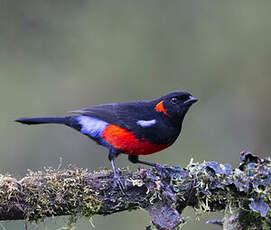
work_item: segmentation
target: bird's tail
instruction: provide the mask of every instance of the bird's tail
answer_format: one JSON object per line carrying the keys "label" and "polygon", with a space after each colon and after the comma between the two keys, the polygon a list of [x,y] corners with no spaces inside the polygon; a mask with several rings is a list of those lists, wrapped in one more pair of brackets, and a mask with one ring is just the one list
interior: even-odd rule
{"label": "bird's tail", "polygon": [[67,117],[31,117],[27,118],[20,118],[14,121],[20,123],[29,125],[42,124],[52,123],[59,124],[67,124]]}

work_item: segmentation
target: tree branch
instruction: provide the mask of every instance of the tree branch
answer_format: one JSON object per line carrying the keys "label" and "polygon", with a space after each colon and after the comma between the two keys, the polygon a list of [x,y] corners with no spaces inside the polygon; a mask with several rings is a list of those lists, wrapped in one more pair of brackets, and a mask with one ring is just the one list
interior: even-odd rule
{"label": "tree branch", "polygon": [[142,208],[148,211],[154,224],[157,229],[174,229],[185,221],[181,214],[185,207],[191,206],[198,212],[203,212],[224,210],[225,215],[223,220],[213,220],[208,223],[220,224],[225,229],[237,230],[242,229],[271,229],[270,207],[271,203],[271,164],[269,159],[262,159],[248,152],[242,152],[241,157],[241,163],[238,168],[234,169],[228,164],[219,164],[215,162],[191,163],[185,168],[165,166],[148,169],[139,169],[135,172],[120,170],[121,178],[126,187],[126,195],[122,194],[118,187],[114,186],[112,171],[105,170],[93,172],[77,168],[61,170],[47,169],[37,172],[31,172],[20,181],[8,175],[0,175],[0,220],[16,220],[20,219],[33,220],[39,220],[49,216],[72,215],[77,215],[89,217],[95,215],[107,215],[117,212]]}

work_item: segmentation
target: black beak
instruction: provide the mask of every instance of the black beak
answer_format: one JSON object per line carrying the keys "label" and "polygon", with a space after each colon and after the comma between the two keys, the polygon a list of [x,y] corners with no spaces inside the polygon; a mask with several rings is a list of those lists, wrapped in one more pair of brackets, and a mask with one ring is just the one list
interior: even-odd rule
{"label": "black beak", "polygon": [[191,105],[199,100],[197,99],[199,98],[197,98],[190,96],[189,99],[184,102],[185,105]]}

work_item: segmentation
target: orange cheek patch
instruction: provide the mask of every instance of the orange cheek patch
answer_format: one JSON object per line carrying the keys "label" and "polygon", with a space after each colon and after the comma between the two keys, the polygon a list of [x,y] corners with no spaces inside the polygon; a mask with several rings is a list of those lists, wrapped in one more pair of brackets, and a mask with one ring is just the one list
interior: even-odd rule
{"label": "orange cheek patch", "polygon": [[155,110],[158,112],[162,112],[166,115],[168,116],[167,112],[164,107],[163,103],[165,102],[163,100],[161,101],[155,106]]}
{"label": "orange cheek patch", "polygon": [[111,124],[106,127],[102,134],[101,134],[105,141],[111,145],[115,148],[123,151],[124,153],[132,155],[145,155],[154,153],[159,151],[168,147],[167,145],[155,145],[148,142],[144,140],[140,140],[135,137],[133,133],[126,130],[120,127]]}

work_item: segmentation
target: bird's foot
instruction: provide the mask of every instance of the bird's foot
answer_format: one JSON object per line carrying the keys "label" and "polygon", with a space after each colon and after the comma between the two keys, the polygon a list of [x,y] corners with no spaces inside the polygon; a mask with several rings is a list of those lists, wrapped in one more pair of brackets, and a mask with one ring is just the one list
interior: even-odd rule
{"label": "bird's foot", "polygon": [[178,172],[177,168],[167,165],[156,164],[156,166],[154,167],[158,173],[162,175],[167,177],[168,176],[173,173]]}
{"label": "bird's foot", "polygon": [[122,195],[126,195],[125,191],[125,187],[123,183],[120,178],[118,170],[115,174],[114,172],[114,184],[116,188],[117,186],[120,190],[122,194]]}
{"label": "bird's foot", "polygon": [[156,168],[158,170],[165,170],[169,167],[167,165],[163,165],[158,163],[155,163],[154,168]]}
{"label": "bird's foot", "polygon": [[179,177],[186,177],[188,176],[188,172],[184,169],[180,167],[175,167],[167,165],[163,165],[157,164],[158,165],[154,167],[156,170],[157,174],[163,177],[168,177],[172,178]]}

